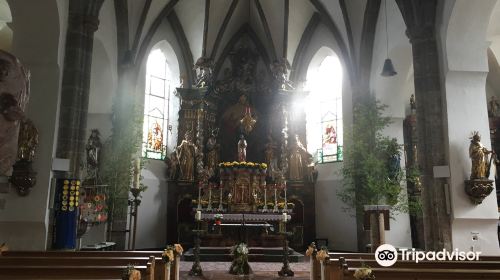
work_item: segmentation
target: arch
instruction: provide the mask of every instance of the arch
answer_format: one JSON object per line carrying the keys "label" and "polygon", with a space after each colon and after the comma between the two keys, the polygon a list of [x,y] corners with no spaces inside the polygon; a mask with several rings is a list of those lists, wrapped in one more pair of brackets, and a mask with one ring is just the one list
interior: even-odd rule
{"label": "arch", "polygon": [[251,39],[253,44],[256,46],[257,50],[262,56],[265,65],[267,70],[270,71],[269,68],[271,62],[269,54],[255,32],[248,23],[244,23],[241,27],[233,36],[229,41],[224,48],[215,65],[214,70],[214,77],[218,77],[223,64],[229,54],[234,47],[240,40],[242,38],[246,35]]}
{"label": "arch", "polygon": [[307,73],[307,85],[306,89],[310,91],[305,104],[307,140],[307,149],[310,154],[316,154],[316,159],[321,163],[342,161],[343,137],[343,105],[342,101],[343,93],[343,67],[337,54],[330,48],[323,46],[316,53],[310,61]]}
{"label": "arch", "polygon": [[6,0],[0,0],[0,49],[7,50],[5,51],[10,51],[12,46],[13,33],[12,29],[6,24],[12,22],[12,15],[10,7]]}

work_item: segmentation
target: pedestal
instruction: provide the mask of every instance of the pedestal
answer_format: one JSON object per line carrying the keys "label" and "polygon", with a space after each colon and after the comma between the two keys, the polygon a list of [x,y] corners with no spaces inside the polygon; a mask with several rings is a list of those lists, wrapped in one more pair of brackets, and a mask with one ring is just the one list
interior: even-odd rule
{"label": "pedestal", "polygon": [[386,205],[367,205],[364,207],[365,215],[365,221],[364,226],[365,230],[370,230],[371,252],[375,252],[380,245],[385,244],[385,230],[389,230],[389,212],[390,206]]}
{"label": "pedestal", "polygon": [[475,205],[481,204],[484,199],[489,195],[490,195],[494,188],[493,185],[493,181],[488,179],[474,179],[472,180],[465,180],[465,191],[470,198],[472,203],[477,204]]}

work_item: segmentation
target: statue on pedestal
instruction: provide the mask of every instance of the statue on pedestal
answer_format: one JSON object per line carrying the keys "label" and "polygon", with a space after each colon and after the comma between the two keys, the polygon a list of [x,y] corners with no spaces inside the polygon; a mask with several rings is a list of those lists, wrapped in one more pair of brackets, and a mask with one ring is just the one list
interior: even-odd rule
{"label": "statue on pedestal", "polygon": [[207,146],[207,167],[212,174],[214,173],[219,163],[219,156],[220,144],[217,143],[218,129],[218,128],[212,130],[211,134],[207,141],[206,148]]}
{"label": "statue on pedestal", "polygon": [[278,168],[278,164],[277,159],[275,152],[277,148],[277,146],[274,141],[271,135],[269,135],[268,138],[268,143],[266,143],[265,149],[264,154],[265,152],[265,162],[267,165],[267,176],[272,178],[273,179],[274,179],[274,175],[273,171]]}
{"label": "statue on pedestal", "polygon": [[488,178],[491,162],[488,159],[488,154],[492,153],[492,151],[487,150],[480,141],[482,139],[477,131],[473,133],[473,134],[469,148],[469,155],[471,159],[472,163],[471,173],[470,178],[471,180],[476,179]]}
{"label": "statue on pedestal", "polygon": [[200,88],[202,87],[206,87],[211,85],[213,81],[213,64],[210,58],[204,57],[200,57],[196,62],[194,68],[197,72],[197,76],[196,87]]}
{"label": "statue on pedestal", "polygon": [[[471,199],[472,203],[479,204],[493,191],[493,181],[488,179],[492,160],[496,157],[495,153],[486,149],[480,141],[481,137],[477,131],[475,131],[472,136],[469,148],[469,153],[472,163],[470,179],[465,181],[466,186],[465,190]],[[492,156],[488,158],[488,154],[492,154]]]}
{"label": "statue on pedestal", "polygon": [[192,139],[190,132],[185,133],[185,138],[177,148],[176,151],[176,156],[179,162],[179,168],[180,174],[179,179],[182,181],[194,182],[195,166],[195,156],[197,152],[197,147],[193,144]]}
{"label": "statue on pedestal", "polygon": [[243,135],[240,135],[240,139],[238,142],[238,157],[237,157],[239,162],[245,162],[246,160],[246,153],[247,143]]}
{"label": "statue on pedestal", "polygon": [[86,153],[87,159],[86,157],[87,167],[86,165],[87,172],[87,176],[92,176],[90,177],[94,178],[98,175],[96,173],[98,168],[99,160],[100,149],[102,148],[102,144],[100,140],[100,132],[96,129],[92,129],[90,137],[88,139],[86,146]]}
{"label": "statue on pedestal", "polygon": [[298,135],[295,135],[295,140],[291,146],[290,150],[289,163],[289,179],[293,181],[298,181],[303,179],[304,175],[304,168],[307,164],[307,158],[303,157],[308,153],[301,142]]}

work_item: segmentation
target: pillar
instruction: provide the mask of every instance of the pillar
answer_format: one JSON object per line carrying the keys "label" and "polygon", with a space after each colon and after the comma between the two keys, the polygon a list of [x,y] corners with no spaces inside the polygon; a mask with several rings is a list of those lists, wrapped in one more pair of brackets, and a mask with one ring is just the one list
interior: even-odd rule
{"label": "pillar", "polygon": [[70,170],[67,172],[66,177],[80,177],[80,164],[83,160],[85,142],[89,96],[89,91],[94,33],[98,28],[99,21],[98,18],[99,12],[104,0],[71,0],[69,6],[68,24],[66,38],[66,42],[61,90],[61,98],[59,108],[59,125],[56,154],[57,158],[65,158],[70,160]]}
{"label": "pillar", "polygon": [[451,249],[451,232],[450,217],[446,210],[447,200],[445,188],[447,183],[445,178],[433,178],[433,167],[447,165],[445,134],[446,134],[445,121],[445,115],[446,109],[443,103],[443,93],[441,85],[438,51],[435,28],[437,1],[433,0],[424,1],[408,0],[396,0],[402,13],[407,29],[407,33],[412,47],[414,74],[415,94],[417,106],[418,163],[423,187],[422,194],[425,248],[427,250],[439,250],[444,248]]}

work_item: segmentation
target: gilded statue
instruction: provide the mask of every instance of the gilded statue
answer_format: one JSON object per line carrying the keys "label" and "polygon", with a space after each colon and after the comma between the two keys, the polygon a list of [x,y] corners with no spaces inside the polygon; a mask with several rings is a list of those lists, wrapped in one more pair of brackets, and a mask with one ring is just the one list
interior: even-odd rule
{"label": "gilded statue", "polygon": [[495,152],[487,150],[480,141],[481,137],[477,131],[475,131],[472,136],[469,148],[469,155],[472,162],[471,173],[470,180],[479,179],[484,179],[488,177],[489,170],[491,163],[487,155]]}
{"label": "gilded statue", "polygon": [[12,167],[16,160],[18,152],[18,145],[19,125],[20,121],[24,119],[24,108],[28,100],[29,92],[29,72],[21,64],[17,58],[9,53],[0,50],[0,176],[10,176],[12,171]]}
{"label": "gilded statue", "polygon": [[179,180],[183,181],[194,182],[195,166],[195,156],[197,152],[197,148],[193,143],[191,134],[192,133],[188,132],[185,134],[185,138],[177,148],[176,151],[176,156],[179,162]]}
{"label": "gilded statue", "polygon": [[295,135],[295,140],[291,146],[290,150],[289,159],[289,179],[297,181],[302,180],[304,176],[304,168],[306,167],[308,159],[307,156],[308,155],[307,151],[301,142],[298,135]]}
{"label": "gilded statue", "polygon": [[35,154],[39,141],[39,136],[38,131],[32,121],[26,118],[21,123],[20,128],[20,132],[18,142],[18,159],[20,160],[33,161]]}
{"label": "gilded statue", "polygon": [[244,116],[240,121],[242,129],[247,135],[250,134],[254,127],[256,123],[256,119],[253,118],[250,111],[250,107],[246,107],[248,108],[245,108],[245,112]]}
{"label": "gilded statue", "polygon": [[217,168],[217,167],[219,163],[219,158],[220,144],[217,143],[218,129],[218,128],[212,130],[211,134],[207,141],[206,147],[207,149],[207,167],[210,171],[213,174]]}
{"label": "gilded statue", "polygon": [[239,162],[245,162],[246,160],[246,153],[247,143],[243,135],[240,135],[240,139],[238,142],[238,154],[237,152],[238,157],[237,158]]}

